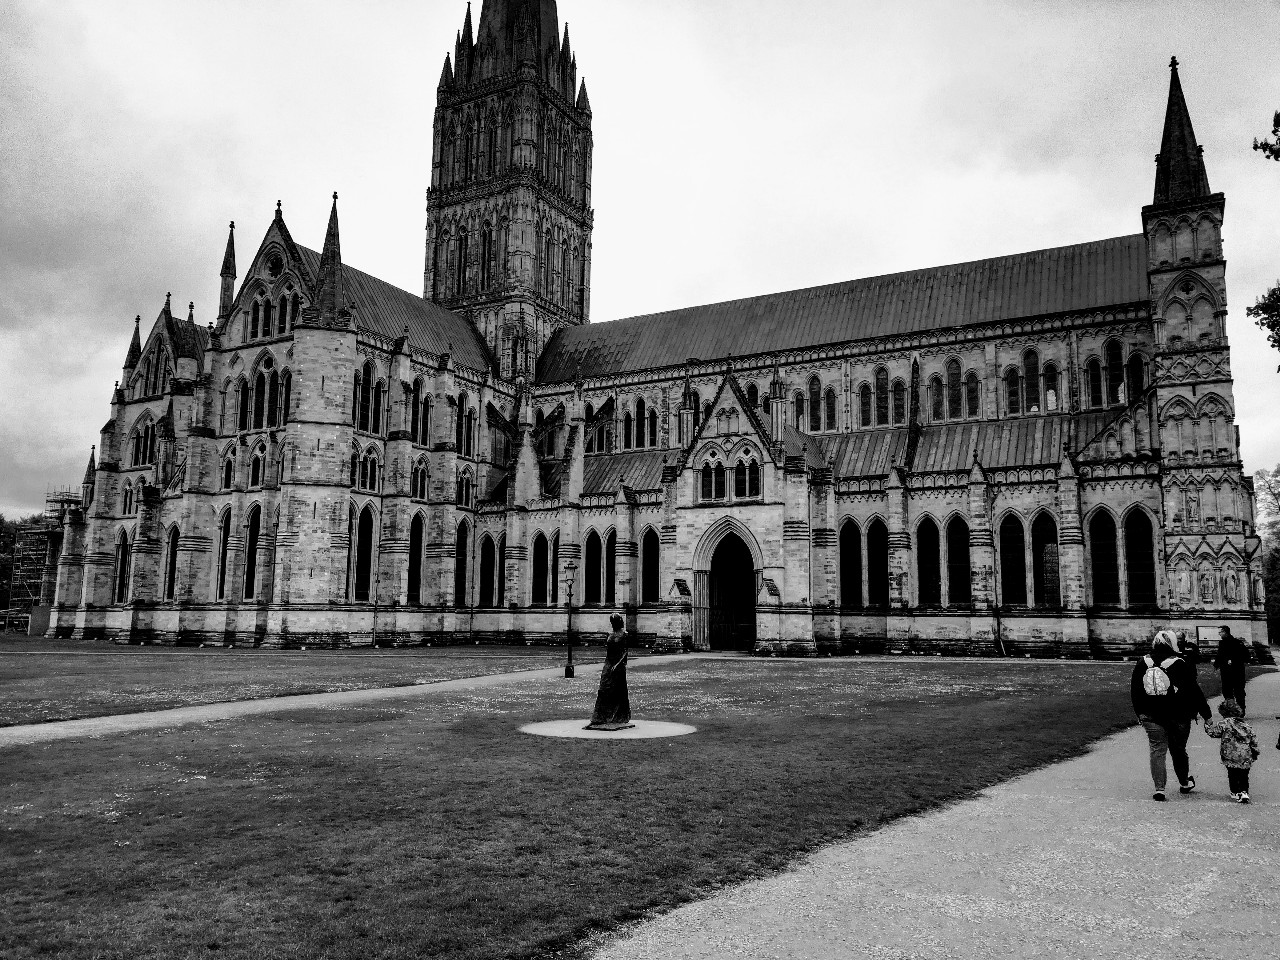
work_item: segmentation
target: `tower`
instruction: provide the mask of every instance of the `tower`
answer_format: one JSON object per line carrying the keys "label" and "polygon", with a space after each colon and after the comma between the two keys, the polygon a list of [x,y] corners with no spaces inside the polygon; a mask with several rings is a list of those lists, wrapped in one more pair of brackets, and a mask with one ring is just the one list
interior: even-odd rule
{"label": "tower", "polygon": [[1154,201],[1142,209],[1148,256],[1149,293],[1155,330],[1154,408],[1159,437],[1164,528],[1163,564],[1168,607],[1184,618],[1208,613],[1225,620],[1238,619],[1248,636],[1262,609],[1254,554],[1252,487],[1243,475],[1234,420],[1235,405],[1225,320],[1227,307],[1221,233],[1225,203],[1223,194],[1210,191],[1202,150],[1196,140],[1174,57],[1161,146],[1157,156]]}
{"label": "tower", "polygon": [[530,374],[544,344],[557,329],[588,320],[591,246],[591,111],[584,83],[579,83],[567,26],[561,39],[555,0],[485,0],[477,36],[473,36],[470,5],[452,57],[447,55],[438,87],[434,126],[431,184],[428,194],[424,297],[467,317],[477,326],[499,360],[502,376],[513,379]]}

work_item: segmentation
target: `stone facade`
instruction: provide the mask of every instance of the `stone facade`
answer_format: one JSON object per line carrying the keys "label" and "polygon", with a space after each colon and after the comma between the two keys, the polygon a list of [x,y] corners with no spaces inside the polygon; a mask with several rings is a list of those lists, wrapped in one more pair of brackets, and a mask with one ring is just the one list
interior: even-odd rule
{"label": "stone facade", "polygon": [[144,342],[138,325],[81,500],[65,519],[50,635],[164,642],[317,645],[565,641],[571,595],[575,634],[603,637],[613,612],[661,648],[725,647],[789,654],[899,650],[1087,657],[1128,653],[1162,625],[1190,631],[1225,623],[1247,640],[1266,640],[1251,483],[1241,469],[1225,321],[1222,195],[1211,193],[1174,65],[1153,203],[1141,211],[1142,234],[602,324],[588,324],[591,245],[591,108],[552,0],[488,0],[474,36],[470,13],[441,75],[434,132],[423,299],[342,263],[336,194],[321,251],[296,245],[278,209],[238,287],[233,233],[227,242],[217,323],[204,327],[164,306]]}

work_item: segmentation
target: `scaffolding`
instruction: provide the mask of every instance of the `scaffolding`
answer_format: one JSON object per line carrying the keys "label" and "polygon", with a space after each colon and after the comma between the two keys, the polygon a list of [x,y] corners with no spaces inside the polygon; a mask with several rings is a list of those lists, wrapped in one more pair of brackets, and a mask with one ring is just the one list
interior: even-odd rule
{"label": "scaffolding", "polygon": [[4,612],[4,628],[26,632],[30,622],[32,608],[37,602],[47,606],[52,603],[58,561],[61,551],[61,524],[67,510],[80,505],[80,492],[69,489],[47,491],[43,518],[36,522],[18,525],[15,531],[14,549],[10,572],[9,606]]}

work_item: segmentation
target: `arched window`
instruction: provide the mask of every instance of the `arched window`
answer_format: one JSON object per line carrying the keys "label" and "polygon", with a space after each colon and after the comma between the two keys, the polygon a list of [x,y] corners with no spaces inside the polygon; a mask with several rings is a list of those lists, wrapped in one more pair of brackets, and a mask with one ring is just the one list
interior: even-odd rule
{"label": "arched window", "polygon": [[250,463],[249,488],[256,488],[262,486],[263,458],[260,452],[255,452],[251,458]]}
{"label": "arched window", "polygon": [[[466,417],[468,397],[465,392],[459,395],[455,411],[455,449],[460,456],[465,450]],[[541,423],[535,422],[535,433],[541,427]]]}
{"label": "arched window", "polygon": [[134,511],[134,488],[132,483],[126,481],[123,489],[121,514],[124,516],[132,515]]}
{"label": "arched window", "polygon": [[649,430],[648,447],[656,447],[658,444],[658,418],[656,409],[650,409],[648,415],[648,426]]}
{"label": "arched window", "polygon": [[273,311],[271,302],[268,300],[262,300],[262,319],[260,332],[262,337],[266,337],[271,335],[273,319],[272,315]]}
{"label": "arched window", "polygon": [[1089,523],[1092,594],[1094,605],[1100,607],[1118,607],[1120,602],[1119,563],[1116,526],[1110,514],[1104,510],[1098,510]]}
{"label": "arched window", "polygon": [[1032,574],[1035,606],[1054,608],[1061,607],[1059,553],[1056,522],[1047,512],[1040,512],[1032,523]]}
{"label": "arched window", "polygon": [[293,292],[290,298],[290,306],[288,328],[295,327],[299,317],[300,309],[300,299],[297,292]]}
{"label": "arched window", "polygon": [[876,370],[874,375],[875,391],[875,419],[877,425],[887,425],[889,421],[889,385],[887,369],[881,367]]}
{"label": "arched window", "polygon": [[464,519],[457,528],[455,547],[454,592],[454,607],[460,609],[467,607],[468,567],[470,530],[468,522]]}
{"label": "arched window", "polygon": [[805,409],[805,397],[803,393],[797,392],[793,398],[793,422],[796,430],[803,430],[806,422]]}
{"label": "arched window", "polygon": [[1129,403],[1135,403],[1141,396],[1145,388],[1145,375],[1143,359],[1140,354],[1132,353],[1129,358],[1126,368],[1127,378],[1127,398]]}
{"label": "arched window", "polygon": [[355,560],[355,572],[354,595],[356,602],[368,602],[371,598],[371,592],[374,555],[374,516],[372,506],[366,505],[360,514],[358,526]]}
{"label": "arched window", "polygon": [[421,459],[415,464],[411,479],[411,497],[415,499],[426,500],[428,491],[428,466],[425,459]]}
{"label": "arched window", "polygon": [[250,312],[250,326],[248,339],[252,340],[258,338],[258,332],[260,327],[261,305],[261,300],[255,300],[252,304]]}
{"label": "arched window", "polygon": [[422,560],[424,533],[424,519],[422,513],[417,513],[411,524],[409,544],[408,577],[407,591],[409,603],[416,604],[421,603],[422,593]]}
{"label": "arched window", "polygon": [[1021,387],[1019,381],[1019,374],[1016,368],[1011,368],[1006,372],[1005,377],[1006,408],[1009,415],[1018,415],[1021,411]]}
{"label": "arched window", "polygon": [[602,545],[599,535],[593,530],[587,536],[584,547],[584,574],[583,603],[587,605],[598,605],[601,601],[602,555]]}
{"label": "arched window", "polygon": [[717,462],[713,468],[714,494],[714,499],[719,500],[725,499],[726,495],[726,470],[722,463]]}
{"label": "arched window", "polygon": [[280,411],[280,424],[284,425],[288,423],[291,412],[291,372],[285,371],[282,376],[281,380],[282,390],[282,395]]}
{"label": "arched window", "polygon": [[893,413],[893,423],[898,425],[905,424],[907,419],[906,384],[900,379],[894,382],[892,391]]}
{"label": "arched window", "polygon": [[942,584],[940,538],[936,523],[930,518],[926,517],[917,527],[915,549],[917,562],[919,607],[941,606],[941,588]]}
{"label": "arched window", "polygon": [[382,434],[382,416],[385,390],[383,382],[379,379],[374,386],[372,397],[371,422],[370,431],[378,436]]}
{"label": "arched window", "polygon": [[[477,438],[477,413],[474,408],[470,408],[467,412],[466,417],[464,438],[465,442],[465,448],[464,455],[468,457],[473,457]],[[552,436],[554,441],[554,433]]]}
{"label": "arched window", "polygon": [[945,364],[947,400],[947,411],[949,419],[959,419],[963,416],[962,403],[962,373],[960,364],[956,359],[951,359]]}
{"label": "arched window", "polygon": [[1101,407],[1103,403],[1104,392],[1101,363],[1096,357],[1089,360],[1085,367],[1086,389],[1089,406],[1093,408]]}
{"label": "arched window", "polygon": [[644,399],[637,399],[636,403],[635,426],[635,446],[642,449],[645,445],[645,427],[647,418],[646,413],[646,405]]}
{"label": "arched window", "polygon": [[1044,408],[1047,412],[1055,412],[1060,408],[1059,375],[1056,364],[1049,362],[1044,365],[1042,373],[1044,388],[1043,402]]}
{"label": "arched window", "polygon": [[505,591],[506,551],[505,534],[499,537],[497,552],[497,567],[495,575],[496,584],[495,588],[497,596],[496,604],[499,608],[506,604]]}
{"label": "arched window", "polygon": [[282,292],[279,298],[277,311],[278,333],[282,335],[287,331],[288,323],[288,299],[285,293]]}
{"label": "arched window", "polygon": [[859,390],[859,402],[860,422],[863,427],[869,427],[873,425],[872,416],[872,394],[870,386],[864,383]]}
{"label": "arched window", "polygon": [[1002,602],[1003,606],[1025,606],[1027,602],[1027,588],[1024,526],[1017,516],[1010,514],[1001,522],[999,544],[1000,550],[1001,588]]}
{"label": "arched window", "polygon": [[977,417],[979,414],[979,404],[980,400],[979,391],[979,382],[976,373],[970,372],[965,381],[966,415],[970,417]]}
{"label": "arched window", "polygon": [[250,393],[247,381],[242,377],[237,385],[238,430],[245,431],[250,428]]}
{"label": "arched window", "polygon": [[267,383],[265,374],[260,371],[255,378],[254,383],[253,410],[253,429],[260,429],[264,426],[266,402],[267,398]]}
{"label": "arched window", "polygon": [[258,573],[259,540],[261,532],[261,508],[256,505],[250,510],[246,525],[245,558],[243,577],[243,599],[252,601],[256,596]]}
{"label": "arched window", "polygon": [[480,242],[479,285],[481,291],[487,291],[491,283],[491,264],[493,249],[493,235],[491,225],[486,223],[481,229]]}
{"label": "arched window", "polygon": [[167,543],[166,554],[164,589],[163,596],[165,600],[173,600],[176,592],[177,563],[180,538],[178,526],[174,525],[170,531]]}
{"label": "arched window", "polygon": [[422,419],[421,414],[422,382],[420,378],[415,380],[412,389],[412,397],[410,415],[410,431],[412,443],[422,444]]}
{"label": "arched window", "polygon": [[808,386],[808,426],[810,432],[819,432],[822,428],[821,417],[822,413],[821,396],[821,384],[816,376],[809,379]]}
{"label": "arched window", "polygon": [[493,541],[487,534],[481,539],[480,562],[480,581],[479,586],[480,592],[479,607],[484,608],[492,608],[495,604],[495,597],[496,549]]}
{"label": "arched window", "polygon": [[713,472],[710,463],[703,465],[700,475],[701,482],[700,487],[700,499],[707,501],[713,499]]}
{"label": "arched window", "polygon": [[455,275],[455,296],[462,297],[466,295],[469,265],[468,235],[464,229],[459,235],[457,242],[458,254],[457,269]]}
{"label": "arched window", "polygon": [[862,574],[862,539],[860,529],[854,521],[849,520],[841,527],[839,541],[840,583],[840,606],[845,609],[860,609],[863,605]]}
{"label": "arched window", "polygon": [[1023,355],[1023,381],[1025,397],[1024,410],[1028,413],[1034,413],[1039,412],[1040,404],[1040,365],[1038,352],[1031,348]]}
{"label": "arched window", "polygon": [[117,543],[114,574],[114,603],[125,603],[129,599],[130,583],[131,550],[128,533],[122,530]]}
{"label": "arched window", "polygon": [[358,387],[358,405],[359,411],[357,428],[362,431],[369,432],[371,418],[372,396],[374,373],[371,363],[367,361],[364,365],[362,372],[357,381]]}
{"label": "arched window", "polygon": [[1104,346],[1104,354],[1106,367],[1107,399],[1107,404],[1115,404],[1122,401],[1124,374],[1122,347],[1120,341],[1116,339],[1109,339]]}
{"label": "arched window", "polygon": [[631,412],[624,413],[623,422],[623,450],[631,449],[633,445],[633,422]]}
{"label": "arched window", "polygon": [[1157,601],[1153,527],[1148,516],[1142,509],[1133,509],[1125,519],[1124,526],[1125,554],[1128,585],[1128,607],[1154,607]]}
{"label": "arched window", "polygon": [[888,608],[890,598],[889,549],[887,528],[882,520],[877,518],[871,522],[867,530],[867,570],[868,606],[879,609]]}
{"label": "arched window", "polygon": [[218,559],[216,585],[216,599],[221,600],[225,599],[230,556],[231,524],[231,518],[230,509],[223,513],[220,527],[218,549]]}
{"label": "arched window", "polygon": [[824,426],[826,430],[833,431],[837,429],[837,399],[836,394],[833,388],[828,387],[824,396]]}
{"label": "arched window", "polygon": [[539,532],[534,539],[533,545],[532,580],[531,603],[536,606],[547,605],[548,597],[549,557],[547,539]]}
{"label": "arched window", "polygon": [[610,530],[605,539],[604,580],[604,603],[612,606],[616,601],[616,531]]}
{"label": "arched window", "polygon": [[952,606],[969,605],[972,599],[971,580],[970,533],[968,525],[963,518],[956,516],[951,519],[946,528],[948,588],[948,603]]}
{"label": "arched window", "polygon": [[350,600],[352,588],[352,574],[356,548],[356,535],[355,512],[354,504],[349,503],[347,531],[347,553],[346,574],[344,590],[344,600]]}
{"label": "arched window", "polygon": [[753,410],[759,407],[759,392],[756,384],[753,382],[746,387],[746,395],[749,405]]}
{"label": "arched window", "polygon": [[734,496],[737,498],[744,498],[748,496],[747,491],[747,471],[746,464],[740,459],[734,469]]}
{"label": "arched window", "polygon": [[747,469],[748,479],[748,497],[757,497],[761,496],[761,481],[760,466],[754,458],[749,461]]}
{"label": "arched window", "polygon": [[929,382],[930,416],[932,421],[937,422],[945,419],[945,402],[943,382],[940,377],[934,375]]}
{"label": "arched window", "polygon": [[642,535],[641,546],[641,570],[642,580],[641,603],[657,603],[660,599],[660,546],[658,534],[651,527]]}

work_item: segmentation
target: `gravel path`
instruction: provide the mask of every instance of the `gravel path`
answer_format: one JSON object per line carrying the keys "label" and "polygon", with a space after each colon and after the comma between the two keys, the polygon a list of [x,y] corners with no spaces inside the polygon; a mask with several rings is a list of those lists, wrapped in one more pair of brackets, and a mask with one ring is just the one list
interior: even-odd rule
{"label": "gravel path", "polygon": [[[0,748],[69,739],[88,738],[151,729],[157,729],[300,709],[354,705],[425,696],[441,691],[471,690],[513,682],[544,683],[563,679],[563,666],[551,668],[527,670],[414,685],[297,695],[208,704],[164,710],[5,727],[0,729]],[[668,656],[647,656],[632,662],[632,669],[705,656],[701,654],[679,654]],[[600,663],[576,665],[576,677],[598,677]]]}
{"label": "gravel path", "polygon": [[1270,960],[1280,954],[1280,754],[1276,749],[1280,695],[1280,673],[1251,680],[1248,703],[1263,754],[1251,773],[1252,805],[1231,804],[1216,742],[1193,728],[1190,750],[1198,791],[1163,804],[1152,802],[1144,732],[1137,727],[1104,740],[1091,753],[989,789],[974,799],[891,825],[862,839],[827,847],[784,875],[738,886],[633,928],[595,953],[595,960],[719,960],[723,958],[873,958],[877,960],[976,958],[1190,958],[1194,960]]}

